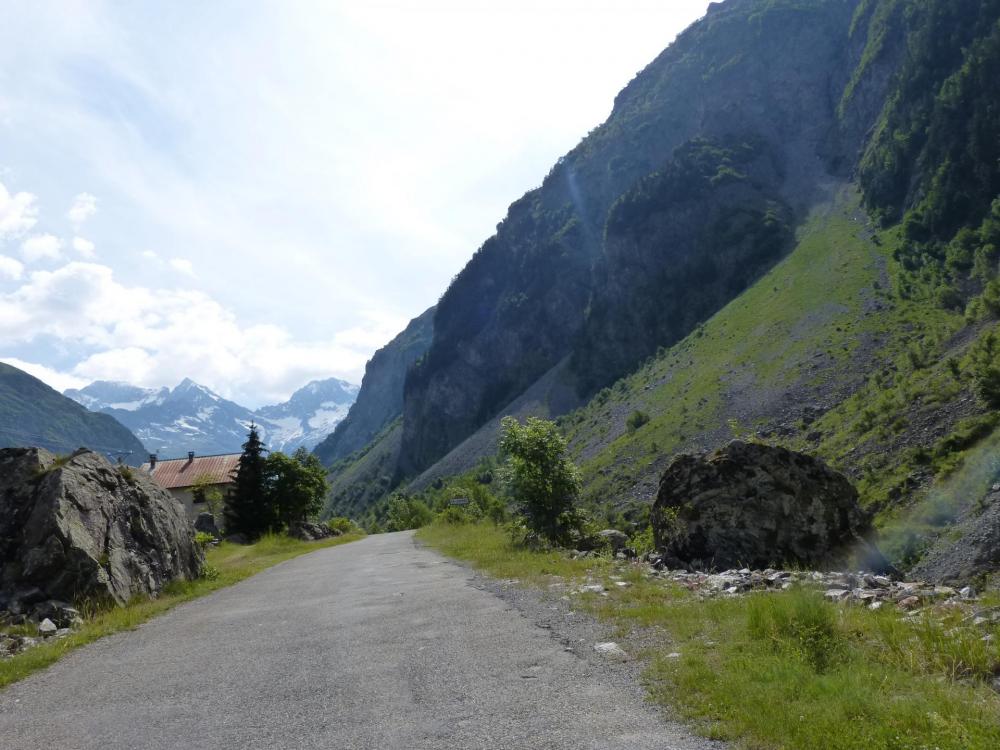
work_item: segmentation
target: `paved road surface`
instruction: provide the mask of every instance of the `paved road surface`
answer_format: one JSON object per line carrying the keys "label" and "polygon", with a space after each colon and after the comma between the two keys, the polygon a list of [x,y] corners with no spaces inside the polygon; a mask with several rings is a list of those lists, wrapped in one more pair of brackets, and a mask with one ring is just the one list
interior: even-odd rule
{"label": "paved road surface", "polygon": [[428,550],[416,548],[409,533],[373,536],[363,541],[312,553],[275,567],[240,584],[179,607],[131,632],[109,637],[71,654],[49,669],[0,693],[0,746],[5,750],[269,749],[398,748],[562,748],[692,750],[707,746],[659,718],[656,712],[579,656],[566,652],[554,638],[493,595],[469,585],[471,573]]}

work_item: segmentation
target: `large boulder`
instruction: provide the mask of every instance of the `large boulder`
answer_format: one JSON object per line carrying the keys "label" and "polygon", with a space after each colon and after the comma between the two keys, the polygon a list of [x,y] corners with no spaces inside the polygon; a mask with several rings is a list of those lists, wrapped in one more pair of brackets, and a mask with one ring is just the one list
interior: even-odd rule
{"label": "large boulder", "polygon": [[202,549],[194,542],[194,530],[181,504],[138,469],[114,466],[102,456],[84,448],[63,459],[38,448],[0,449],[0,591],[40,590],[42,598],[70,601],[93,598],[125,602],[136,595],[156,595],[166,583],[179,578],[190,579],[198,576],[204,561]]}
{"label": "large boulder", "polygon": [[892,568],[866,538],[871,532],[871,518],[859,505],[857,492],[848,480],[816,458],[778,447],[735,441],[709,455],[678,455],[663,474],[652,513],[655,544],[665,552],[667,562],[705,569],[752,568],[794,565],[812,568],[856,566],[883,571]]}

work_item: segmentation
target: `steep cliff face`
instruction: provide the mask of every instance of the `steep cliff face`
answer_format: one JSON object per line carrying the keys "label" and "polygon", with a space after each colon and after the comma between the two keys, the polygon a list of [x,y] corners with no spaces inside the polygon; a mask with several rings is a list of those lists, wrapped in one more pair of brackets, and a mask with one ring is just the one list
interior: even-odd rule
{"label": "steep cliff face", "polygon": [[[572,352],[581,374],[579,387],[585,394],[623,372],[657,346],[671,343],[721,306],[787,249],[788,234],[780,229],[821,193],[828,171],[859,147],[843,137],[837,126],[837,105],[851,72],[849,33],[857,0],[798,2],[779,0],[733,0],[717,5],[635,78],[617,98],[611,117],[557,164],[540,187],[512,205],[495,236],[487,240],[442,298],[435,317],[435,338],[426,358],[411,371],[406,383],[400,468],[409,475],[430,465],[495,414],[558,361]],[[678,284],[671,288],[671,310],[649,316],[644,310],[628,311],[622,319],[606,311],[629,303],[620,297],[635,280],[634,259],[655,279],[704,272],[714,264],[718,287],[707,304],[697,286]],[[724,149],[752,142],[759,157],[744,165],[746,172],[720,162],[706,180],[706,207],[675,195],[684,183],[670,177],[691,168],[690,158],[706,141]],[[630,338],[607,351],[601,336],[630,327]],[[725,241],[743,231],[757,238],[737,252]],[[623,227],[621,213],[642,206],[628,217],[637,227]],[[730,264],[741,264],[740,272],[731,274]]]}
{"label": "steep cliff face", "polygon": [[365,374],[357,397],[345,419],[313,450],[327,466],[363,448],[402,412],[404,379],[408,368],[427,351],[432,338],[434,308],[430,308],[408,324],[406,328],[384,347],[377,351],[366,365]]}
{"label": "steep cliff face", "polygon": [[[438,309],[434,344],[407,380],[402,423],[372,448],[365,471],[342,483],[342,493],[367,506],[351,482],[391,489],[406,478],[410,492],[473,468],[480,457],[495,452],[496,423],[503,414],[558,416],[584,474],[585,497],[594,506],[647,509],[657,480],[674,451],[711,449],[748,430],[827,459],[855,481],[867,506],[901,521],[888,540],[893,559],[910,565],[941,529],[938,503],[914,522],[912,509],[964,462],[979,469],[1000,441],[993,401],[1000,402],[1000,92],[1000,0],[726,0],[686,32],[618,95],[611,118],[556,164],[543,185],[511,206],[508,216],[446,292]],[[992,470],[972,478],[984,486],[958,495],[981,498],[1000,478]],[[640,429],[630,419],[637,411],[649,418]]]}

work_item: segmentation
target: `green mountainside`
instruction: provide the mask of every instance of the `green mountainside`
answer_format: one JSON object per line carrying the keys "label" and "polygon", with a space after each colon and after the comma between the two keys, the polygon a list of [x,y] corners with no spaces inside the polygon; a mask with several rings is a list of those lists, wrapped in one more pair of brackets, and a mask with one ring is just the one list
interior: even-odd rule
{"label": "green mountainside", "polygon": [[[600,511],[643,517],[664,466],[677,451],[710,448],[744,435],[817,453],[851,475],[878,518],[893,559],[911,565],[954,523],[969,519],[1000,472],[990,459],[1000,404],[1000,343],[995,337],[1000,296],[1000,0],[728,0],[687,31],[618,95],[611,118],[557,164],[541,188],[522,198],[448,289],[437,308],[433,344],[407,375],[402,421],[368,449],[368,468],[346,462],[334,473],[340,497],[365,498],[349,507],[354,513],[396,488],[417,493],[452,475],[468,472],[494,451],[497,423],[504,414],[558,417],[584,473],[587,500]],[[334,497],[331,512],[346,507]]]}
{"label": "green mountainside", "polygon": [[74,401],[60,394],[36,378],[14,367],[0,363],[0,447],[38,446],[59,453],[69,453],[81,447],[87,447],[106,454],[123,455],[127,463],[140,465],[148,456],[143,446],[131,432],[109,415],[92,412]]}

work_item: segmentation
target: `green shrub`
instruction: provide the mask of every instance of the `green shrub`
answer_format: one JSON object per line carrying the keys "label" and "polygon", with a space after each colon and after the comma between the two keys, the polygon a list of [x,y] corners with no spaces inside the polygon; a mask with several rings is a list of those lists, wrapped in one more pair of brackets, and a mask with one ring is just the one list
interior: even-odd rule
{"label": "green shrub", "polygon": [[628,417],[626,421],[626,425],[629,432],[633,433],[650,421],[649,415],[639,410],[634,410]]}
{"label": "green shrub", "polygon": [[1000,408],[1000,344],[997,339],[995,331],[991,331],[976,344],[971,353],[972,372],[975,389],[980,398],[991,408]]}
{"label": "green shrub", "polygon": [[204,549],[215,542],[216,538],[212,534],[201,531],[197,531],[194,538],[195,542]]}
{"label": "green shrub", "polygon": [[345,517],[335,517],[330,519],[326,522],[327,526],[333,531],[337,531],[342,534],[357,533],[361,531],[360,526],[350,519]]}
{"label": "green shrub", "polygon": [[387,531],[400,531],[419,528],[428,524],[433,520],[433,514],[429,507],[421,500],[396,492],[389,500],[385,527]]}
{"label": "green shrub", "polygon": [[576,466],[568,459],[566,442],[553,422],[529,416],[523,427],[514,417],[505,417],[501,423],[500,452],[505,461],[502,473],[503,482],[516,503],[527,530],[557,544],[569,542],[580,533],[583,520],[576,507],[581,489],[581,480]]}

